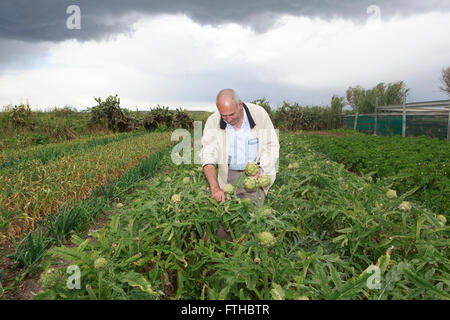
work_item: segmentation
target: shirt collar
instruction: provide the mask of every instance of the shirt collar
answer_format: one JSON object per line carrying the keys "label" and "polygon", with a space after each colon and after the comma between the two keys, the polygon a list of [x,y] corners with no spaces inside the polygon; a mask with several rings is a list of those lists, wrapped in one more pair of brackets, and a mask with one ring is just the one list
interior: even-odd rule
{"label": "shirt collar", "polygon": [[[255,123],[252,116],[248,109],[248,107],[243,102],[244,111],[245,109],[245,114],[246,116],[251,129],[253,129],[256,124]],[[224,121],[222,117],[220,117],[220,127],[223,131],[227,126],[227,123]]]}
{"label": "shirt collar", "polygon": [[[244,117],[241,127],[241,129],[244,129],[248,127],[248,120],[246,112],[244,112]],[[233,129],[234,131],[234,127],[228,123],[228,122],[224,120],[224,122],[225,122],[228,129]]]}

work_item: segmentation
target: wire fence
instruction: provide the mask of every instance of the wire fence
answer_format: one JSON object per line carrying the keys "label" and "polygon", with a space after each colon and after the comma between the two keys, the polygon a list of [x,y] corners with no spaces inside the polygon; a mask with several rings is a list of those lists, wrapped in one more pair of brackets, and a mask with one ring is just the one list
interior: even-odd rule
{"label": "wire fence", "polygon": [[391,136],[395,135],[410,136],[417,136],[424,135],[449,141],[450,137],[450,99],[443,101],[436,101],[405,104],[398,106],[389,106],[377,107],[375,114],[359,114],[342,116],[342,126],[345,128],[351,128],[358,131],[371,134]]}

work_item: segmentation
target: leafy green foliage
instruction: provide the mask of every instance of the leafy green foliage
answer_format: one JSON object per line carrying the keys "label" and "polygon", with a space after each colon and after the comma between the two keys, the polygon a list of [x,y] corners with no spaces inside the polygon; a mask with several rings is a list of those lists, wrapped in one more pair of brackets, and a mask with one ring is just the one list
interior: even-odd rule
{"label": "leafy green foliage", "polygon": [[12,107],[10,111],[9,112],[9,118],[12,123],[15,127],[25,127],[31,125],[32,125],[31,119],[32,115],[32,112],[30,107],[29,104],[26,105],[22,104],[21,105]]}
{"label": "leafy green foliage", "polygon": [[367,90],[360,86],[348,88],[346,95],[347,101],[350,106],[352,106],[354,112],[358,111],[360,114],[371,113],[375,112],[375,108],[377,105],[377,98],[378,100],[378,106],[399,105],[403,103],[404,95],[408,93],[411,89],[407,89],[405,84],[402,80],[398,82],[386,84],[384,83],[380,83],[371,89]]}
{"label": "leafy green foliage", "polygon": [[103,102],[100,97],[94,98],[98,105],[88,109],[91,115],[91,123],[102,123],[106,125],[109,129],[115,132],[128,132],[134,129],[137,125],[137,119],[134,118],[129,111],[120,107],[120,98],[116,95],[114,96],[110,96]]}
{"label": "leafy green foliage", "polygon": [[61,245],[64,240],[73,232],[83,230],[92,220],[97,215],[101,212],[115,199],[122,193],[128,190],[134,182],[147,178],[155,172],[162,157],[163,153],[168,153],[168,149],[162,151],[156,152],[140,162],[133,168],[128,171],[121,177],[109,184],[101,186],[92,192],[92,198],[78,201],[72,205],[63,206],[58,211],[51,215],[47,216],[47,219],[42,222],[37,222],[43,227],[27,234],[19,244],[11,235],[11,239],[15,247],[15,252],[9,255],[8,258],[17,263],[17,267],[22,267],[26,272],[37,266],[41,261],[48,248],[52,245]]}
{"label": "leafy green foliage", "polygon": [[273,112],[273,110],[272,110],[268,100],[264,97],[253,101],[251,101],[251,103],[256,104],[264,108],[265,110],[269,115],[270,116],[272,116]]}
{"label": "leafy green foliage", "polygon": [[193,129],[193,120],[187,111],[185,111],[180,108],[175,111],[171,111],[168,107],[162,107],[158,105],[156,108],[150,110],[147,114],[143,121],[144,128],[148,131],[152,131],[156,130],[161,131],[172,129],[182,128],[190,130]]}
{"label": "leafy green foliage", "polygon": [[288,102],[284,101],[282,106],[273,113],[273,121],[275,126],[280,129],[289,131],[308,130],[320,130],[333,129],[341,126],[339,119],[340,114],[336,113],[336,105],[333,109],[330,107],[308,106],[300,106],[298,103],[290,104]]}
{"label": "leafy green foliage", "polygon": [[417,192],[410,198],[422,203],[432,210],[443,214],[448,213],[450,202],[448,195],[450,194],[449,162],[450,156],[450,145],[443,141],[422,136],[413,138],[392,137],[357,135],[343,137],[328,137],[312,136],[308,137],[315,150],[324,153],[330,160],[343,163],[348,170],[362,174],[368,174],[372,172],[372,176],[376,179],[384,177],[396,177],[393,182],[393,188],[403,193],[417,186]]}
{"label": "leafy green foliage", "polygon": [[189,129],[187,130],[193,129],[193,121],[192,119],[187,112],[181,109],[177,109],[173,119],[173,126],[175,129],[180,128]]}
{"label": "leafy green foliage", "polygon": [[[119,208],[107,226],[93,233],[93,240],[72,236],[73,247],[60,247],[52,249],[48,264],[63,260],[81,267],[82,290],[67,290],[64,279],[55,286],[37,295],[36,299],[307,299],[450,299],[448,282],[449,266],[448,226],[441,225],[434,214],[413,200],[411,212],[400,211],[399,205],[410,198],[414,190],[398,194],[397,198],[387,198],[386,193],[392,186],[392,179],[379,178],[376,183],[347,171],[342,164],[332,162],[319,153],[314,152],[304,136],[283,133],[280,141],[283,154],[277,179],[266,199],[265,206],[273,209],[270,215],[262,214],[256,204],[238,200],[234,192],[222,203],[215,202],[210,195],[202,170],[194,165],[177,166],[171,163],[169,155],[164,156],[161,174],[152,180],[135,184],[136,192],[128,195],[125,206]],[[380,268],[381,289],[370,289],[367,284],[371,275],[367,269],[376,262]],[[231,234],[233,241],[220,240],[216,235],[220,225]],[[269,245],[261,245],[257,235],[269,231],[273,238]],[[105,270],[95,269],[95,261],[102,257],[108,262]],[[299,166],[290,170],[286,169],[291,162],[298,162]],[[180,202],[170,201],[174,194],[180,195]],[[181,180],[189,175],[191,180],[186,184]]]}
{"label": "leafy green foliage", "polygon": [[[24,268],[28,268],[41,260],[47,249],[51,244],[51,240],[47,238],[40,231],[36,233],[29,233],[18,245],[12,236],[11,239],[14,244],[16,251],[12,254],[8,255],[8,258],[14,261],[17,261],[19,265],[23,266]],[[26,250],[22,250],[25,246]]]}
{"label": "leafy green foliage", "polygon": [[163,130],[171,128],[173,123],[173,114],[170,112],[168,107],[162,107],[158,105],[156,108],[150,110],[150,111],[146,117],[143,122],[144,128],[148,131],[152,131],[158,129]]}

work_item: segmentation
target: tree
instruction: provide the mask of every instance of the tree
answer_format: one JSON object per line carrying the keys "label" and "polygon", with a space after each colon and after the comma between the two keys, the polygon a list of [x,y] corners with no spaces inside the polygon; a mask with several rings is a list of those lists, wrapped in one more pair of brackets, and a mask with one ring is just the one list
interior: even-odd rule
{"label": "tree", "polygon": [[346,92],[346,98],[348,103],[352,108],[355,113],[359,111],[359,107],[363,98],[365,95],[365,90],[362,86],[358,86],[356,87],[350,87]]}
{"label": "tree", "polygon": [[447,69],[442,69],[442,77],[441,81],[443,85],[443,86],[440,87],[441,90],[446,93],[450,96],[450,67],[445,68]]}
{"label": "tree", "polygon": [[332,96],[331,105],[331,110],[333,114],[338,114],[340,115],[344,106],[344,104],[345,98],[334,95]]}
{"label": "tree", "polygon": [[331,128],[338,128],[340,125],[341,116],[343,108],[345,104],[345,98],[334,95],[332,96],[331,105]]}
{"label": "tree", "polygon": [[393,83],[389,83],[387,86],[384,82],[378,84],[371,89],[367,90],[360,86],[354,87],[350,87],[347,91],[346,95],[348,103],[353,109],[354,113],[362,114],[373,113],[375,110],[376,106],[399,105],[403,103],[404,96],[408,93],[410,89],[408,89],[403,81]]}
{"label": "tree", "polygon": [[398,81],[400,82],[391,83],[387,86],[385,94],[385,101],[386,105],[401,105],[403,102],[404,96],[405,96],[409,93],[410,89],[406,87],[405,83],[402,81]]}

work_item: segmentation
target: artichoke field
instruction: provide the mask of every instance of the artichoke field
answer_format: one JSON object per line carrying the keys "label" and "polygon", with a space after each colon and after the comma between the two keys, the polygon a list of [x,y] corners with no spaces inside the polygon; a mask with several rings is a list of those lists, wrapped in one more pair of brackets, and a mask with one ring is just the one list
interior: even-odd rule
{"label": "artichoke field", "polygon": [[[263,208],[236,198],[234,188],[228,188],[229,196],[223,203],[214,202],[207,188],[207,183],[198,165],[173,165],[168,155],[158,177],[135,185],[135,192],[123,199],[124,207],[114,207],[115,214],[108,225],[92,234],[91,238],[72,237],[73,247],[55,247],[48,252],[46,266],[60,269],[68,263],[79,266],[81,273],[81,290],[69,290],[66,285],[67,277],[53,277],[34,299],[313,299],[449,299],[449,228],[446,221],[409,198],[414,190],[393,196],[391,179],[380,179],[375,183],[366,177],[348,172],[343,165],[329,161],[319,153],[312,151],[306,140],[300,135],[281,133],[280,166],[276,180],[269,192]],[[220,223],[232,234],[233,242],[215,237]],[[373,265],[379,269],[379,286],[371,286],[374,274],[367,269]],[[45,268],[43,278],[57,273]]]}

